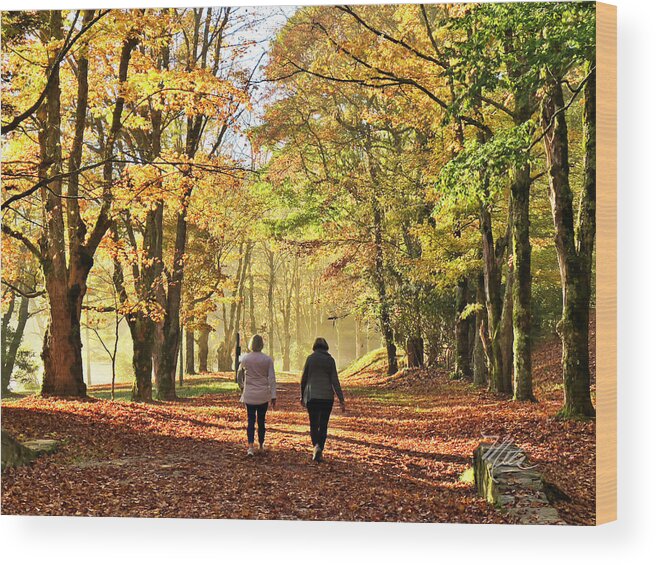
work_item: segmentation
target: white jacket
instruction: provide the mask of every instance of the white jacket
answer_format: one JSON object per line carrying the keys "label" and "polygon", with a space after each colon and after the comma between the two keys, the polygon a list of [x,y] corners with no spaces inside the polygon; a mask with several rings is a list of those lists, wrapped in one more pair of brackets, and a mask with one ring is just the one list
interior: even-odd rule
{"label": "white jacket", "polygon": [[247,404],[262,404],[276,398],[276,383],[273,359],[267,355],[260,352],[250,352],[241,357],[240,364],[237,375],[237,379],[242,391],[240,402]]}

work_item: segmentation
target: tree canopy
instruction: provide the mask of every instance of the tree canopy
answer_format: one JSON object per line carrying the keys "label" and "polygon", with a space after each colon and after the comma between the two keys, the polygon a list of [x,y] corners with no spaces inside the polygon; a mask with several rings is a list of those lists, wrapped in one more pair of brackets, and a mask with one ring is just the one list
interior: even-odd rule
{"label": "tree canopy", "polygon": [[[208,358],[222,370],[232,369],[236,334],[265,333],[285,370],[300,363],[303,351],[322,328],[340,339],[340,326],[356,344],[348,357],[360,356],[364,328],[378,335],[386,351],[388,373],[397,373],[400,353],[408,366],[445,365],[453,375],[522,401],[533,400],[532,345],[554,329],[563,339],[564,416],[593,416],[587,334],[594,300],[595,90],[595,6],[587,3],[305,6],[288,12],[282,25],[273,24],[272,13],[226,8],[14,12],[3,14],[3,306],[7,328],[20,329],[16,298],[38,303],[44,321],[42,393],[63,396],[84,396],[82,331],[90,326],[115,364],[123,349],[120,327],[129,328],[134,400],[175,399],[179,351],[208,371]],[[273,35],[260,43],[258,28],[269,19]],[[107,334],[114,331],[117,344],[112,357]]]}

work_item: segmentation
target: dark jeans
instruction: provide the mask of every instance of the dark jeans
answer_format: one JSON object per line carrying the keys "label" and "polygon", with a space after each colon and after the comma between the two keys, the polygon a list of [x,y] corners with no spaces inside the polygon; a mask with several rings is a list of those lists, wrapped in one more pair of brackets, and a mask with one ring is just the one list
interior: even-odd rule
{"label": "dark jeans", "polygon": [[254,443],[255,429],[255,422],[257,416],[258,432],[258,439],[260,444],[264,443],[266,430],[265,425],[265,418],[268,407],[268,402],[261,404],[246,404],[248,419],[247,431],[248,443],[250,444]]}
{"label": "dark jeans", "polygon": [[308,400],[306,407],[309,415],[310,425],[310,432],[313,446],[319,445],[319,449],[323,450],[327,436],[328,426],[329,420],[333,406],[333,400],[321,399]]}

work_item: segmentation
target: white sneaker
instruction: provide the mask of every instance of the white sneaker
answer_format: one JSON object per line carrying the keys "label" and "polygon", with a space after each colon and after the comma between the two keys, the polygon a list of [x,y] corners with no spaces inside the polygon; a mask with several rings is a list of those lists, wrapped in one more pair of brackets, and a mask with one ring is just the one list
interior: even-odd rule
{"label": "white sneaker", "polygon": [[257,451],[261,454],[264,454],[266,450],[264,444],[260,444],[259,447],[259,451]]}
{"label": "white sneaker", "polygon": [[251,445],[248,449],[247,454],[247,456],[251,457],[255,455],[254,449]]}

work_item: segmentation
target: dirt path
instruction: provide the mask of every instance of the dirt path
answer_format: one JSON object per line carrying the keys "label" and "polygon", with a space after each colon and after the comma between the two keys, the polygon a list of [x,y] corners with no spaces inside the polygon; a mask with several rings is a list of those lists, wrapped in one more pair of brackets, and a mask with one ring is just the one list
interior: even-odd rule
{"label": "dirt path", "polygon": [[[61,451],[28,467],[2,473],[2,511],[6,514],[39,514],[105,516],[159,516],[168,517],[450,522],[504,522],[504,517],[477,497],[473,487],[459,480],[482,433],[506,433],[516,419],[526,423],[516,429],[537,431],[536,423],[546,416],[532,404],[505,414],[498,402],[462,383],[445,382],[431,394],[346,386],[348,412],[343,415],[337,410],[332,417],[324,464],[312,463],[306,413],[298,402],[297,377],[283,376],[279,386],[279,408],[268,415],[268,453],[251,458],[245,456],[245,413],[229,376],[194,378],[193,387],[206,386],[209,392],[177,402],[147,405],[99,400],[84,402],[60,402],[32,397],[3,405],[3,426],[21,437],[53,437],[64,442]],[[575,501],[572,521],[584,522],[589,502],[583,496]],[[587,444],[591,431],[581,424],[576,430]],[[560,450],[556,458],[574,456],[580,450],[574,445],[571,452]]]}

